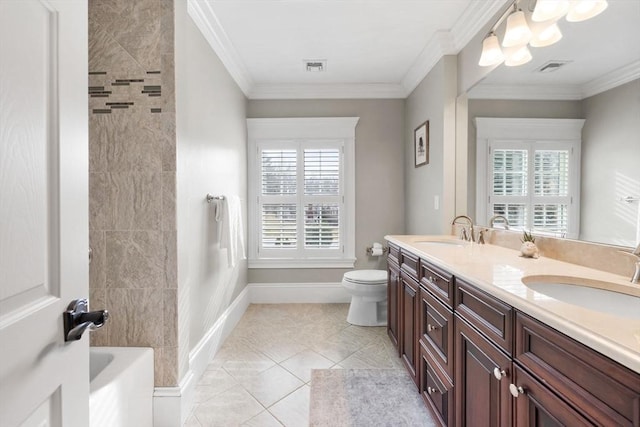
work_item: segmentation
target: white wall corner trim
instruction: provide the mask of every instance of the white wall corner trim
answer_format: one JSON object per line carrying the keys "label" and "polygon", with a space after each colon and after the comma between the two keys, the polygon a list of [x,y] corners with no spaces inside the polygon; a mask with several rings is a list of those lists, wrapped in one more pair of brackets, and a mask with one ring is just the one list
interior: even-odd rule
{"label": "white wall corner trim", "polygon": [[252,79],[220,23],[212,8],[207,0],[188,0],[187,8],[188,13],[211,47],[220,59],[229,73],[247,97],[253,84]]}
{"label": "white wall corner trim", "polygon": [[637,79],[640,78],[640,60],[636,60],[630,64],[606,75],[593,80],[582,86],[582,98],[587,98]]}

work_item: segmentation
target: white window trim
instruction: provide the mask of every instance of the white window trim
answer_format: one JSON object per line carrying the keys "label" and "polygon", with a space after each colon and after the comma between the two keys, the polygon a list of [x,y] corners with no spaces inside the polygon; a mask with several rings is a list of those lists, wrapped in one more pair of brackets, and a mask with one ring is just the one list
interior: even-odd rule
{"label": "white window trim", "polygon": [[[248,241],[249,253],[248,268],[353,268],[356,260],[355,255],[355,127],[360,117],[328,117],[326,118],[271,118],[247,119],[248,138],[249,196],[249,236]],[[344,249],[341,257],[285,258],[281,256],[274,258],[261,257],[258,251],[259,243],[257,238],[260,225],[260,213],[258,208],[258,198],[260,194],[260,185],[258,155],[259,144],[271,141],[296,140],[341,140],[344,148],[343,167],[344,223],[342,228]]]}
{"label": "white window trim", "polygon": [[579,235],[580,215],[580,200],[581,134],[585,119],[541,119],[519,118],[496,118],[476,117],[475,121],[477,142],[476,147],[476,223],[488,225],[489,218],[488,205],[489,196],[488,192],[490,155],[490,147],[495,144],[500,146],[502,141],[517,141],[527,143],[537,142],[542,143],[567,143],[573,146],[573,155],[577,160],[573,164],[570,181],[574,184],[570,191],[572,198],[572,206],[570,210],[569,227],[566,238],[575,238]]}

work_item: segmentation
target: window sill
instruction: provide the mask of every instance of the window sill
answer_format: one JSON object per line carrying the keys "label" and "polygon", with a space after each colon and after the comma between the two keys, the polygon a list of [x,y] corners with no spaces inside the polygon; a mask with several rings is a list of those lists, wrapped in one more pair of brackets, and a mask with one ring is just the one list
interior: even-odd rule
{"label": "window sill", "polygon": [[290,269],[294,268],[299,269],[316,269],[327,268],[350,269],[354,268],[356,258],[330,258],[308,259],[297,259],[275,258],[264,259],[250,259],[248,262],[248,269]]}

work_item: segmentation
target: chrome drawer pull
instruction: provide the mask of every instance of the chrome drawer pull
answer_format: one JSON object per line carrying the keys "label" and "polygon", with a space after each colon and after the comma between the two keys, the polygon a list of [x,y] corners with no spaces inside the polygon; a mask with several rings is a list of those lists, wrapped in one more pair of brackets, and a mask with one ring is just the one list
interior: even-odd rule
{"label": "chrome drawer pull", "polygon": [[493,369],[493,374],[497,380],[501,380],[503,377],[507,376],[507,372],[504,370],[497,367]]}
{"label": "chrome drawer pull", "polygon": [[437,330],[439,328],[436,326],[434,326],[430,324],[427,324],[427,331],[430,332]]}
{"label": "chrome drawer pull", "polygon": [[517,398],[519,395],[524,394],[525,394],[525,390],[524,388],[520,386],[516,386],[515,384],[510,384],[509,386],[509,390],[513,397]]}

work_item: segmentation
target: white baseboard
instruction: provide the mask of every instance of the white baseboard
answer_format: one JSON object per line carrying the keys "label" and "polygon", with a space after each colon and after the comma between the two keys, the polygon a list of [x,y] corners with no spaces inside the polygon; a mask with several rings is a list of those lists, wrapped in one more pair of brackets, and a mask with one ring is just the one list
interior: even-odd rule
{"label": "white baseboard", "polygon": [[350,302],[351,297],[341,283],[252,283],[247,286],[250,290],[251,303],[260,304],[299,303],[346,303]]}
{"label": "white baseboard", "polygon": [[183,425],[192,409],[196,384],[219,349],[240,320],[250,303],[263,304],[294,303],[350,303],[350,296],[340,283],[251,283],[246,286],[189,354],[189,369],[177,387],[155,387],[154,392],[154,427],[179,427]]}

